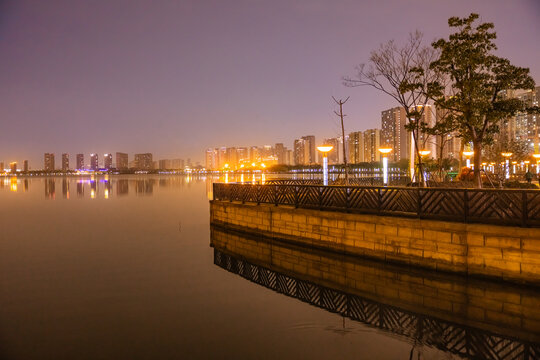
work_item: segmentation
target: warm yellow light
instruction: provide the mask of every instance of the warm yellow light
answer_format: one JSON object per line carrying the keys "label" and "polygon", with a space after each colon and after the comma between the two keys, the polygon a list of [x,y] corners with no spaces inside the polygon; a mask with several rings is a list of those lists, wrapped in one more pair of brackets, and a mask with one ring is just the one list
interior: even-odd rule
{"label": "warm yellow light", "polygon": [[503,152],[500,154],[504,157],[508,157],[507,158],[512,156],[514,154],[511,152]]}
{"label": "warm yellow light", "polygon": [[265,168],[266,166],[263,162],[261,165],[262,168]]}
{"label": "warm yellow light", "polygon": [[525,164],[529,164],[531,162],[529,160],[525,160],[524,162]]}
{"label": "warm yellow light", "polygon": [[540,153],[535,153],[531,155],[533,156],[533,157],[538,160],[539,158],[540,160]]}
{"label": "warm yellow light", "polygon": [[321,146],[318,146],[317,148],[320,152],[325,153],[329,152],[330,151],[333,149],[333,146],[329,145],[325,145]]}
{"label": "warm yellow light", "polygon": [[254,163],[252,163],[251,166],[254,167],[257,165]]}
{"label": "warm yellow light", "polygon": [[464,156],[468,157],[474,155],[474,151],[464,151],[463,154]]}
{"label": "warm yellow light", "polygon": [[517,161],[512,161],[512,164],[517,164]]}
{"label": "warm yellow light", "polygon": [[241,164],[240,168],[244,168],[244,164]]}
{"label": "warm yellow light", "polygon": [[430,154],[432,152],[429,150],[420,150],[419,152],[420,156],[426,156]]}
{"label": "warm yellow light", "polygon": [[379,148],[378,151],[383,154],[387,154],[391,152],[392,150],[392,148]]}

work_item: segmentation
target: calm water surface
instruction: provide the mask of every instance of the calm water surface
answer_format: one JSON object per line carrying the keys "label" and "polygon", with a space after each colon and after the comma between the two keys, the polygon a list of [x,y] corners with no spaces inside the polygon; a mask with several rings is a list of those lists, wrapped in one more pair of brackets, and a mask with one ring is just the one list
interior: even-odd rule
{"label": "calm water surface", "polygon": [[[211,179],[178,176],[133,175],[89,178],[0,178],[0,359],[174,359],[179,358],[192,359],[333,359],[342,358],[375,359],[421,359],[459,358],[442,346],[423,344],[412,334],[382,328],[367,321],[356,321],[342,311],[311,300],[300,300],[254,278],[249,278],[242,269],[251,264],[258,267],[258,273],[272,269],[272,265],[250,260],[249,254],[230,246],[245,241],[223,233],[210,232],[208,199],[211,194]],[[294,281],[304,279],[301,274],[286,274]],[[314,259],[325,262],[325,255],[318,254]],[[320,292],[333,287],[327,281]],[[536,345],[528,337],[526,346]],[[511,346],[525,346],[520,342]]]}

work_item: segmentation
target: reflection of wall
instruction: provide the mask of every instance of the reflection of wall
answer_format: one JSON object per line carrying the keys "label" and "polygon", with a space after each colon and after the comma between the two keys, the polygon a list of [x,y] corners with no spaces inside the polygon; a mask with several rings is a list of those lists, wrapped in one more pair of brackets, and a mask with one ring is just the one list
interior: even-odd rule
{"label": "reflection of wall", "polygon": [[409,218],[358,214],[292,208],[267,204],[244,204],[216,201],[211,201],[211,222],[228,226],[251,232],[285,238],[298,243],[307,244],[337,251],[432,269],[492,277],[500,279],[540,284],[540,228],[531,229],[508,226],[469,224]]}
{"label": "reflection of wall", "polygon": [[[329,309],[367,323],[381,320],[378,312],[372,313],[368,307],[381,304],[399,308],[399,312],[415,312],[414,319],[429,317],[425,324],[444,330],[448,338],[465,336],[454,324],[437,327],[437,323],[445,325],[441,320],[477,328],[472,332],[480,342],[486,334],[479,330],[497,332],[503,336],[516,337],[533,341],[540,340],[540,313],[536,310],[540,302],[539,291],[492,282],[466,279],[462,277],[438,274],[385,264],[378,262],[339,255],[292,245],[280,241],[259,239],[212,227],[211,244],[216,250],[215,262],[219,265],[249,278],[273,289]],[[319,287],[304,292],[293,279],[303,280],[329,289],[327,299],[323,298]],[[388,317],[387,329],[400,331],[399,322],[405,322],[405,332],[416,326],[415,322],[406,323],[403,318]],[[263,280],[260,272],[247,267],[247,263],[263,267],[278,275],[281,279],[265,274]],[[227,255],[243,260],[244,264],[236,265]],[[361,296],[363,301],[353,302],[348,295]],[[426,336],[437,336],[426,329]],[[412,336],[418,336],[413,331]]]}

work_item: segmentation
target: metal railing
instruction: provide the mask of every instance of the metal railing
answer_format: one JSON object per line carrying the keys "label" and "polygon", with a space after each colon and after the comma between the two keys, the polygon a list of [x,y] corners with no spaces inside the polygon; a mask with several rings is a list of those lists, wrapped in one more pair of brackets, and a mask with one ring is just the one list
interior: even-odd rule
{"label": "metal railing", "polygon": [[451,221],[521,226],[526,227],[540,227],[540,190],[504,189],[423,188],[368,186],[332,186],[310,185],[258,185],[213,183],[213,200],[226,201],[235,201],[261,204],[288,205],[298,208],[303,208],[384,215],[404,216]]}

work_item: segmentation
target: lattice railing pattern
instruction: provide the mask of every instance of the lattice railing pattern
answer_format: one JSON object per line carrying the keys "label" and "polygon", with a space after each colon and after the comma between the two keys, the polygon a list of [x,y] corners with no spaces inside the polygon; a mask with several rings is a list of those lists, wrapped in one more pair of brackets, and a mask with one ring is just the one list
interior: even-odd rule
{"label": "lattice railing pattern", "polygon": [[215,183],[213,192],[215,200],[259,203],[271,203],[277,205],[291,205],[302,208],[324,209],[348,212],[371,213],[417,217],[463,222],[490,223],[536,227],[540,227],[540,190],[534,190],[427,188],[360,186],[281,185],[225,184]]}
{"label": "lattice railing pattern", "polygon": [[463,325],[412,312],[337,290],[326,287],[260,266],[252,264],[242,259],[238,259],[214,248],[214,263],[218,266],[241,276],[246,279],[282,294],[289,296],[310,304],[341,315],[375,328],[412,339],[417,342],[438,348],[443,351],[471,359],[510,360],[522,359],[526,360],[539,359],[540,353],[540,344],[527,342]]}

